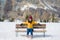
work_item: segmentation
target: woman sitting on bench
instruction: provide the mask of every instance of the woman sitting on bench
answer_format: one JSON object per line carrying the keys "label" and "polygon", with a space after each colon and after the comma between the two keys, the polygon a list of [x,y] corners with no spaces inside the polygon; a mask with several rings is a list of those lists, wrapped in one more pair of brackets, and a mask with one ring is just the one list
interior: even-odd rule
{"label": "woman sitting on bench", "polygon": [[30,36],[32,39],[33,35],[33,24],[40,24],[38,23],[37,22],[33,20],[32,16],[29,16],[27,21],[22,23],[21,24],[21,25],[26,24],[27,24],[27,37],[29,37],[29,33],[32,35]]}

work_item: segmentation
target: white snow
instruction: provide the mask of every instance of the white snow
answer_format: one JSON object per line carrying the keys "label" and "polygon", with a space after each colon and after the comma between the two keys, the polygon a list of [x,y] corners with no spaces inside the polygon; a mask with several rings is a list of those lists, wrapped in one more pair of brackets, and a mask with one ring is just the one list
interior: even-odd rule
{"label": "white snow", "polygon": [[[29,40],[27,39],[32,40],[60,40],[60,23],[40,23],[42,24],[46,24],[46,31],[47,29],[46,35],[47,36],[43,37],[43,33],[39,32],[41,33],[36,33],[35,31],[33,39],[28,38],[26,37],[26,32],[22,33],[23,32],[19,33],[18,32],[18,37],[16,37],[16,33],[15,30],[16,30],[15,26],[16,24],[20,24],[20,22],[0,22],[0,40]],[[21,35],[25,35],[25,36],[21,36]]]}
{"label": "white snow", "polygon": [[31,8],[29,7],[36,9],[38,7],[35,5],[31,4],[27,4],[22,7],[21,8],[22,12],[23,11],[26,9]]}
{"label": "white snow", "polygon": [[58,11],[49,5],[44,1],[44,3],[49,7],[45,8],[48,9],[48,8],[55,11]]}
{"label": "white snow", "polygon": [[9,20],[7,19],[5,20],[3,21],[5,22],[9,22]]}

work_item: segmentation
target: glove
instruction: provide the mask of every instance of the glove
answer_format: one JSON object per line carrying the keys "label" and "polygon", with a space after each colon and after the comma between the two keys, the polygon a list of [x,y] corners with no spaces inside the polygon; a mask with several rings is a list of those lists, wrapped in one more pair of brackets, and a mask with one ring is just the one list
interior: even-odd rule
{"label": "glove", "polygon": [[41,25],[39,22],[38,25]]}
{"label": "glove", "polygon": [[19,25],[22,26],[24,24],[22,23]]}

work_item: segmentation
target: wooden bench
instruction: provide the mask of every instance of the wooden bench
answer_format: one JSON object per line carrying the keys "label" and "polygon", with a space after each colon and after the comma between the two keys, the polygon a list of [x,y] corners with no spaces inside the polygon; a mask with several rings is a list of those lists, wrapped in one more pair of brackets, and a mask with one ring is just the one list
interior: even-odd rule
{"label": "wooden bench", "polygon": [[[38,29],[33,31],[34,32],[43,32],[45,34],[43,36],[45,37],[46,28],[46,24],[39,24],[41,25],[37,24],[34,24],[33,27],[34,29]],[[26,32],[28,30],[18,30],[21,29],[26,29],[27,27],[26,23],[25,25],[24,23],[21,27],[20,24],[16,24],[16,35],[17,37],[17,33],[20,32]],[[42,30],[37,30],[40,29]]]}

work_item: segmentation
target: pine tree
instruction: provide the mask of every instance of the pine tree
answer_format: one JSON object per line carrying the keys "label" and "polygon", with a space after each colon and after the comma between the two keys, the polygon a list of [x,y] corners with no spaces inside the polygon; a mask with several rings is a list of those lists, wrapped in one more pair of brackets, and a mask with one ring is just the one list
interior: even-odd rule
{"label": "pine tree", "polygon": [[4,8],[4,13],[5,13],[4,15],[7,19],[8,15],[8,12],[12,10],[12,0],[7,0]]}

